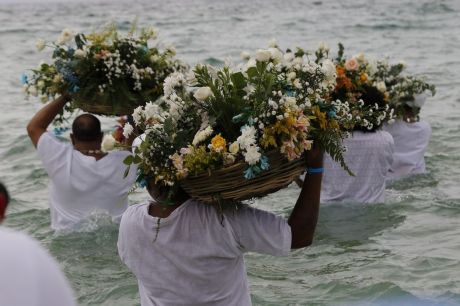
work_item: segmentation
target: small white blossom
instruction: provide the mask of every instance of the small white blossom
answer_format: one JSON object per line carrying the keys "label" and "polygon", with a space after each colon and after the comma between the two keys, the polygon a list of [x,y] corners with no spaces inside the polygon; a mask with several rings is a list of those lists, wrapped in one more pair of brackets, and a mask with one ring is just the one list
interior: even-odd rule
{"label": "small white blossom", "polygon": [[212,91],[210,87],[206,86],[207,87],[201,87],[197,89],[193,96],[198,100],[200,101],[204,101],[206,100],[213,95]]}
{"label": "small white blossom", "polygon": [[133,127],[130,123],[126,123],[124,126],[123,131],[123,135],[125,138],[129,138],[129,136],[130,136],[134,129]]}
{"label": "small white blossom", "polygon": [[46,46],[46,42],[42,39],[38,39],[36,43],[36,48],[38,51],[42,51],[45,47]]}

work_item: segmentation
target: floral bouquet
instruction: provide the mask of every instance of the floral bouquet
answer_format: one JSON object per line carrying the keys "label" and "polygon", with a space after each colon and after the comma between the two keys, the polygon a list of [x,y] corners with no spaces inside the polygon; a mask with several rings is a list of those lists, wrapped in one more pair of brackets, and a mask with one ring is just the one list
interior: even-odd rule
{"label": "floral bouquet", "polygon": [[406,109],[409,108],[414,116],[418,117],[420,110],[424,103],[427,96],[428,90],[433,97],[436,91],[435,86],[427,83],[424,77],[420,77],[413,75],[405,74],[406,65],[402,62],[395,64],[389,64],[387,60],[382,60],[377,62],[377,71],[375,75],[375,78],[384,83],[388,92],[390,104],[395,110],[396,117],[399,119],[403,119],[406,113]]}
{"label": "floral bouquet", "polygon": [[155,100],[163,94],[162,83],[167,76],[176,71],[181,71],[186,68],[183,63],[174,59],[175,51],[173,46],[162,51],[155,45],[149,46],[156,37],[156,32],[151,28],[144,28],[137,32],[135,24],[127,35],[121,35],[114,26],[110,26],[101,31],[87,35],[80,33],[76,34],[68,29],[64,30],[56,42],[47,45],[45,41],[39,40],[37,44],[37,49],[42,50],[47,46],[53,48],[52,63],[42,63],[28,75],[23,75],[24,89],[28,95],[37,96],[44,102],[51,100],[57,95],[68,93],[72,94],[72,104],[67,107],[67,111],[79,108],[92,113],[108,115],[124,115],[129,114],[138,106],[150,100]]}
{"label": "floral bouquet", "polygon": [[[350,130],[357,129],[365,131],[372,131],[382,126],[384,122],[392,119],[394,112],[389,103],[389,93],[385,83],[379,76],[376,62],[368,58],[362,53],[350,58],[344,57],[344,49],[343,45],[339,43],[339,50],[338,55],[335,61],[337,76],[336,85],[331,95],[333,100],[338,99],[344,103],[350,110],[349,125],[343,125],[343,128]],[[323,61],[328,57],[328,53],[320,49],[315,52],[318,61]]]}
{"label": "floral bouquet", "polygon": [[[337,122],[347,115],[344,108],[338,110],[335,104],[325,99],[335,85],[335,68],[317,64],[307,59],[300,53],[287,52],[283,54],[277,47],[266,50],[258,50],[253,58],[248,58],[248,62],[235,70],[227,66],[220,69],[198,65],[190,75],[175,73],[166,78],[164,85],[164,101],[162,105],[150,102],[144,107],[137,108],[132,115],[138,129],[145,131],[142,142],[125,161],[127,165],[138,164],[140,183],[153,180],[159,188],[166,188],[172,197],[181,187],[191,196],[205,202],[238,201],[268,194],[288,185],[306,169],[305,154],[315,142],[345,166],[343,161],[341,141],[344,136]],[[124,128],[125,138],[133,132],[133,127],[127,123]]]}

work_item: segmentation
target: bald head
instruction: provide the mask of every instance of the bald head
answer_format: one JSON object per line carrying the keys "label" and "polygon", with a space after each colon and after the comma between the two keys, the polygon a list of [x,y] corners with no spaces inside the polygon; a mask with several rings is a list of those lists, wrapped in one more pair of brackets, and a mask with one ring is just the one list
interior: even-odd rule
{"label": "bald head", "polygon": [[101,141],[102,137],[101,124],[98,118],[91,114],[82,114],[75,119],[72,125],[72,130],[73,138],[78,141],[83,142],[90,142]]}

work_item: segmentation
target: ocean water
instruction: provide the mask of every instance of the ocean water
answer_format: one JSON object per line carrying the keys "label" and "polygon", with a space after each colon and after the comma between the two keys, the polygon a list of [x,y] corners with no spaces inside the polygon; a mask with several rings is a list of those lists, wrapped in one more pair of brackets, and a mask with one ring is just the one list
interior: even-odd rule
{"label": "ocean water", "polygon": [[[204,62],[220,64],[225,60],[238,61],[240,51],[266,47],[271,38],[276,38],[282,48],[297,46],[313,48],[325,40],[336,52],[336,43],[341,40],[350,55],[362,51],[377,57],[388,56],[394,60],[404,59],[412,72],[424,74],[437,86],[438,94],[425,105],[421,116],[432,124],[433,134],[426,157],[428,173],[399,182],[387,188],[387,203],[379,205],[322,205],[314,246],[281,258],[252,254],[245,256],[254,305],[460,305],[460,152],[459,124],[460,80],[460,0],[306,0],[276,1],[272,0],[200,1],[195,0],[145,1],[34,1],[28,4],[10,0],[0,0],[0,180],[7,184],[13,198],[6,225],[26,232],[38,240],[56,257],[72,284],[80,305],[139,305],[136,280],[120,262],[116,253],[117,227],[105,216],[96,214],[86,222],[81,232],[56,236],[50,229],[47,193],[48,178],[25,131],[25,125],[39,107],[38,101],[24,100],[18,76],[25,70],[34,67],[50,54],[35,52],[35,39],[54,40],[64,26],[85,32],[112,21],[125,28],[137,15],[140,25],[152,25],[158,27],[162,44],[175,44],[179,56],[191,63]],[[258,207],[287,216],[300,190],[292,186],[253,203]],[[147,194],[140,189],[130,197],[133,203],[147,199]],[[104,118],[104,128],[110,130],[114,120]]]}

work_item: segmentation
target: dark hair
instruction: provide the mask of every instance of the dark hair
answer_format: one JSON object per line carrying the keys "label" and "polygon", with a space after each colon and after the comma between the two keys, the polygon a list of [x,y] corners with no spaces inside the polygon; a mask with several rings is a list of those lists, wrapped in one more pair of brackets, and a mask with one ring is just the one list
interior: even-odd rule
{"label": "dark hair", "polygon": [[4,194],[6,199],[6,205],[7,207],[10,199],[9,194],[5,186],[0,182],[0,194]]}
{"label": "dark hair", "polygon": [[87,142],[96,141],[100,140],[101,136],[101,124],[98,118],[91,114],[82,114],[75,119],[72,125],[72,133],[75,139],[79,141]]}

